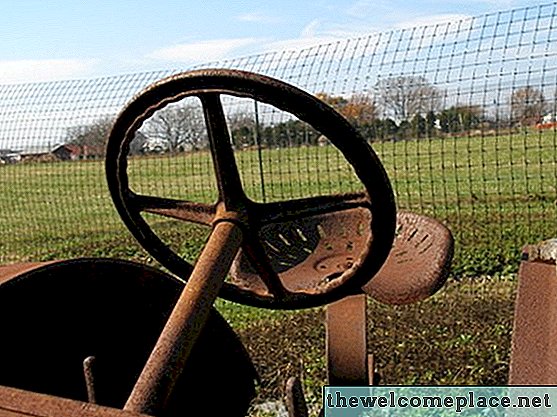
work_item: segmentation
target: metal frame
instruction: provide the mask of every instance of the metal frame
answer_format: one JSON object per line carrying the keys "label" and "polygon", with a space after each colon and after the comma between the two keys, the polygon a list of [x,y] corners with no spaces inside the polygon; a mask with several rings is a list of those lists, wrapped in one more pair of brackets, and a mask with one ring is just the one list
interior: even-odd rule
{"label": "metal frame", "polygon": [[526,246],[523,251],[523,259],[520,265],[518,286],[517,290],[511,347],[509,385],[557,385],[557,323],[555,319],[557,312],[557,239],[534,245]]}

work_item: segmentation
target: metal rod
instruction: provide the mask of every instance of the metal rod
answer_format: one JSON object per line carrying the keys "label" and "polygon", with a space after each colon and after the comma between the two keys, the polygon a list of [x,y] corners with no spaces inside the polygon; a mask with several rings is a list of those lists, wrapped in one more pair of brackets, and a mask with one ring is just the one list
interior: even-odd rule
{"label": "metal rod", "polygon": [[162,411],[172,392],[176,381],[180,375],[192,348],[205,324],[213,304],[242,242],[241,228],[232,222],[222,221],[217,223],[197,261],[184,289],[173,310],[124,408],[125,410],[156,415]]}
{"label": "metal rod", "polygon": [[96,397],[95,386],[94,373],[93,369],[95,361],[95,356],[87,356],[83,361],[83,368],[84,374],[87,393],[88,401],[89,403],[96,404]]}
{"label": "metal rod", "polygon": [[258,156],[259,172],[263,204],[266,202],[265,184],[263,166],[262,151],[261,134],[260,127],[259,114],[258,101],[254,99],[255,121],[255,136],[257,148]]}
{"label": "metal rod", "polygon": [[292,377],[288,379],[286,386],[286,403],[287,407],[288,417],[308,417],[308,411],[306,402],[301,381],[300,381],[299,377]]}

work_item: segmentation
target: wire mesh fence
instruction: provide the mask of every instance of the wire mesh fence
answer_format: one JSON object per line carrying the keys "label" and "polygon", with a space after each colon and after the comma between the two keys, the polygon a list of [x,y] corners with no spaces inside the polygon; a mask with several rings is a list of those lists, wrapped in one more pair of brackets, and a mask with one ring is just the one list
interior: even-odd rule
{"label": "wire mesh fence", "polygon": [[[319,96],[350,120],[380,156],[395,189],[398,207],[431,215],[445,222],[455,234],[457,246],[454,268],[457,275],[508,273],[517,267],[521,245],[555,236],[557,188],[557,45],[556,2],[480,16],[453,22],[391,31],[302,49],[260,54],[198,66],[242,69],[273,76]],[[112,206],[104,178],[103,162],[106,136],[117,113],[136,93],[152,82],[179,71],[175,69],[94,79],[32,84],[0,85],[0,262],[105,255],[151,261],[126,233]],[[242,179],[254,200],[269,201],[329,192],[352,191],[356,186],[344,161],[324,137],[288,115],[250,100],[235,98],[224,103]],[[186,100],[159,112],[139,130],[129,152],[135,158],[129,177],[143,190],[168,197],[186,192],[188,198],[210,202],[216,193],[202,116],[196,102]],[[173,225],[157,220],[157,224],[186,258],[205,238],[207,232],[191,228],[178,233]]]}

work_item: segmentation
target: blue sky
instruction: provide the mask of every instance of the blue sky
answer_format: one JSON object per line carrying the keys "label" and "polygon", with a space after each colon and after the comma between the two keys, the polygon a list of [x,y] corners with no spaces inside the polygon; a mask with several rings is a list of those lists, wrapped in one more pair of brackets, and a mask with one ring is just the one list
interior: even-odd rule
{"label": "blue sky", "polygon": [[448,21],[506,9],[535,5],[531,0],[446,0],[442,1],[358,0],[285,0],[270,2],[250,0],[237,1],[215,0],[150,1],[112,0],[3,0],[0,16],[0,84],[102,76],[156,69],[183,68],[199,63],[269,51],[304,47],[380,31]]}

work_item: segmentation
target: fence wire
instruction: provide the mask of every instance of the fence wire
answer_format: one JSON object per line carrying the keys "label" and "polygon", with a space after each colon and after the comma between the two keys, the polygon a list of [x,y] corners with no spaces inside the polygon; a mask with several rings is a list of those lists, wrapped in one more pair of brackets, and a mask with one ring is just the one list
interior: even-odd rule
{"label": "fence wire", "polygon": [[[446,223],[456,236],[457,250],[454,268],[456,276],[507,273],[517,268],[521,246],[556,235],[557,169],[557,44],[556,3],[505,11],[447,23],[383,32],[297,50],[280,51],[209,63],[199,66],[243,69],[276,77],[319,96],[347,117],[374,147],[391,177],[399,208],[432,215]],[[84,80],[0,86],[0,263],[84,256],[116,256],[152,262],[129,237],[115,213],[105,185],[103,159],[106,136],[118,111],[139,91],[152,82],[183,69],[176,69]],[[268,201],[356,188],[345,162],[323,137],[287,115],[249,100],[233,99],[225,103],[242,178],[253,199]],[[211,172],[204,133],[200,130],[197,104],[186,100],[153,116],[133,141],[130,177],[141,190],[170,197],[184,191],[181,181],[187,181],[188,198],[210,202],[215,196],[214,181],[204,174]],[[174,228],[158,224],[179,251],[187,256],[204,238],[204,233],[190,228],[177,235]],[[174,126],[172,132],[162,129],[163,124]]]}

